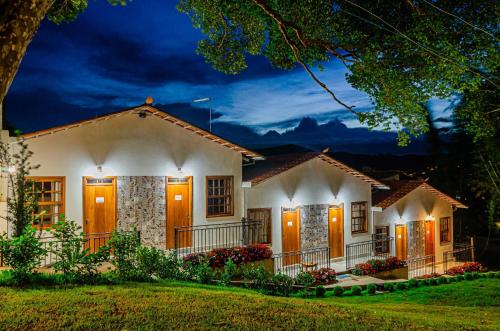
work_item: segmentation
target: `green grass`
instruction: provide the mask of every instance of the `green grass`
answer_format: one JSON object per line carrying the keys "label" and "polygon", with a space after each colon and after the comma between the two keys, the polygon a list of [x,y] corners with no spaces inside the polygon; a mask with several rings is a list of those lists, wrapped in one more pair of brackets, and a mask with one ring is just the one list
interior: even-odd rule
{"label": "green grass", "polygon": [[65,288],[36,288],[24,289],[0,288],[0,329],[11,330],[43,330],[52,329],[108,330],[209,329],[324,329],[349,330],[440,329],[500,329],[500,281],[496,279],[481,279],[473,281],[423,288],[408,291],[372,296],[315,299],[283,298],[266,296],[252,291],[236,288],[225,288],[178,282],[164,282],[155,284],[135,283],[111,286],[88,286]]}

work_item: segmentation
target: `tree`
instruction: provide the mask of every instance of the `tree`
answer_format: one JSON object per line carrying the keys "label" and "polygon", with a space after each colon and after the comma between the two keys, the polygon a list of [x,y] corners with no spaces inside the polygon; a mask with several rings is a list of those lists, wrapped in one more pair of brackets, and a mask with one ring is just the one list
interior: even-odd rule
{"label": "tree", "polygon": [[15,147],[8,143],[4,143],[0,142],[0,165],[3,171],[7,171],[8,188],[7,209],[7,221],[13,226],[14,230],[13,236],[20,237],[27,226],[33,225],[37,218],[36,214],[38,205],[36,197],[33,193],[33,184],[28,178],[30,171],[39,168],[39,165],[35,165],[31,164],[30,159],[33,154],[28,148],[27,144],[20,140],[17,143],[19,147],[18,151],[13,150]]}
{"label": "tree", "polygon": [[[278,0],[180,0],[177,9],[190,17],[195,28],[200,28],[206,38],[199,41],[197,50],[215,69],[228,74],[236,74],[247,68],[247,55],[261,55],[266,57],[273,66],[289,71],[297,65],[302,67],[320,87],[338,103],[357,116],[360,121],[372,128],[380,126],[387,130],[397,127],[400,144],[406,144],[411,136],[416,136],[428,131],[426,103],[431,97],[446,98],[465,91],[479,91],[484,82],[489,82],[497,93],[500,82],[494,74],[500,64],[500,55],[498,43],[498,4],[494,1],[431,0],[383,1],[359,0],[298,0],[294,1]],[[334,89],[324,83],[314,68],[322,69],[324,63],[333,60],[341,61],[347,69],[347,80],[354,87],[370,95],[375,109],[369,112],[362,112],[344,102],[334,93]]]}
{"label": "tree", "polygon": [[[73,20],[82,12],[87,8],[88,0],[0,0],[0,103],[2,102],[15,76],[29,44],[35,35],[43,19],[47,16],[53,23],[69,22]],[[106,0],[113,5],[125,4],[127,0]]]}

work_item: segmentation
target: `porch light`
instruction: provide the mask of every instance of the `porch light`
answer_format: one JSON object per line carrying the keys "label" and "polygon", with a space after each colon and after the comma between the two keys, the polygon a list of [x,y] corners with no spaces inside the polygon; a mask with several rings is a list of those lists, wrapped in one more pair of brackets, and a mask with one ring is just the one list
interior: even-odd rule
{"label": "porch light", "polygon": [[103,178],[104,174],[103,176],[103,169],[102,165],[98,165],[96,168],[96,178]]}
{"label": "porch light", "polygon": [[426,220],[434,220],[435,219],[433,215],[429,214],[426,218]]}
{"label": "porch light", "polygon": [[16,167],[13,165],[12,165],[8,167],[8,171],[11,175],[12,174],[16,172]]}
{"label": "porch light", "polygon": [[182,168],[180,167],[177,168],[178,177],[183,178],[184,176],[183,171],[182,173]]}
{"label": "porch light", "polygon": [[293,222],[292,221],[288,221],[288,227],[292,227],[293,226]]}

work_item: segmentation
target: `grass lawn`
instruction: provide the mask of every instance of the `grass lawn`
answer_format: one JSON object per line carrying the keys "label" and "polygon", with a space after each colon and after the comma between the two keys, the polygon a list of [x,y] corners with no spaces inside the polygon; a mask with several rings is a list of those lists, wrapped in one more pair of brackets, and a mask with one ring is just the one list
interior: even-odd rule
{"label": "grass lawn", "polygon": [[213,328],[236,329],[341,329],[363,330],[384,329],[388,330],[401,329],[500,329],[500,279],[479,279],[476,280],[374,296],[312,299],[270,297],[248,290],[236,288],[225,288],[178,282],[165,282],[154,284],[131,284],[111,286],[86,286],[70,288],[38,288],[22,289],[0,288],[0,329],[11,330],[45,330],[50,329],[113,330],[204,329]]}

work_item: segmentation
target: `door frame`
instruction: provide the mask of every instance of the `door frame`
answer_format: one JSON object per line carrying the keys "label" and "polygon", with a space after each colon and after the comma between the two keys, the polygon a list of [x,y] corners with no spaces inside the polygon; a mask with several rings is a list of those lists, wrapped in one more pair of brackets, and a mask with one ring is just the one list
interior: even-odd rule
{"label": "door frame", "polygon": [[[86,186],[112,186],[113,188],[115,200],[114,198],[115,212],[114,229],[117,230],[117,216],[118,212],[117,201],[117,176],[106,176],[101,178],[97,178],[93,176],[82,176],[82,203],[83,211],[82,209],[83,217],[83,233],[86,234],[88,233],[86,227],[87,227],[86,222],[86,202],[85,195],[86,189],[85,191]],[[86,181],[88,179],[113,179],[113,183],[109,185],[103,185],[98,183],[94,184],[87,184]]]}
{"label": "door frame", "polygon": [[342,228],[341,226],[342,236],[341,255],[333,258],[344,258],[345,256],[345,212],[344,207],[345,209],[344,203],[339,203],[341,204],[333,205],[329,205],[328,208],[327,216],[328,226],[328,237],[329,251],[330,249],[329,256],[330,260],[332,255],[331,251],[330,242],[331,238],[330,237],[330,219],[329,217],[330,209],[339,209],[341,214],[342,220]]}
{"label": "door frame", "polygon": [[[168,248],[168,210],[169,206],[168,201],[168,185],[186,185],[183,183],[175,183],[169,184],[169,179],[187,179],[187,182],[189,194],[189,205],[188,210],[189,214],[190,226],[193,226],[193,176],[181,176],[183,177],[175,176],[166,176],[165,179],[165,223],[166,235],[165,242],[167,250]],[[174,229],[174,249],[175,247],[175,226]]]}

